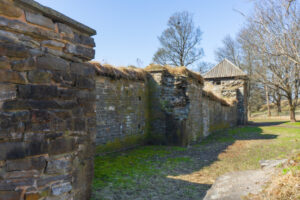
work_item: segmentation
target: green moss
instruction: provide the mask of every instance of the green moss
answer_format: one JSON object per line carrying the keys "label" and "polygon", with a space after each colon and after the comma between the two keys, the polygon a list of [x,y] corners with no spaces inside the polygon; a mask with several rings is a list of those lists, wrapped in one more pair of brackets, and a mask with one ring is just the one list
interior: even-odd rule
{"label": "green moss", "polygon": [[120,139],[119,138],[115,140],[104,145],[100,145],[96,147],[96,154],[102,154],[114,152],[119,151],[130,148],[140,145],[142,145],[146,143],[146,135],[131,135],[124,138]]}
{"label": "green moss", "polygon": [[231,126],[227,123],[223,123],[222,121],[222,123],[210,125],[209,130],[210,133],[212,133],[216,131],[229,128]]}

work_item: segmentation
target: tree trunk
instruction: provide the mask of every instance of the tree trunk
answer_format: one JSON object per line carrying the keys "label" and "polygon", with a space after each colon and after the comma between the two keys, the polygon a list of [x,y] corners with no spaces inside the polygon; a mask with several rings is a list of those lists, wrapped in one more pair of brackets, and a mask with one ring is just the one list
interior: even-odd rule
{"label": "tree trunk", "polygon": [[293,104],[293,101],[291,97],[289,97],[288,100],[289,105],[290,109],[290,121],[292,122],[296,122],[295,112],[296,108]]}
{"label": "tree trunk", "polygon": [[269,87],[265,86],[266,96],[267,105],[268,113],[268,117],[272,116],[271,115],[270,107],[269,102],[269,95],[268,88]]}
{"label": "tree trunk", "polygon": [[281,109],[281,101],[277,101],[276,104],[277,102],[277,113],[279,117],[279,112],[280,114],[282,110]]}

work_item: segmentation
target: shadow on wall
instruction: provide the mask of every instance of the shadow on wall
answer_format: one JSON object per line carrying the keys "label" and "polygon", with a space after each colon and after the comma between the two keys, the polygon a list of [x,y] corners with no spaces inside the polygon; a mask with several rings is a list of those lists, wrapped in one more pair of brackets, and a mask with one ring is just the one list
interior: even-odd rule
{"label": "shadow on wall", "polygon": [[[141,147],[137,149],[120,154],[110,155],[108,157],[96,158],[96,161],[101,158],[102,165],[95,164],[95,178],[94,183],[101,180],[104,184],[97,188],[94,186],[94,199],[110,198],[111,199],[136,199],[140,198],[145,199],[171,199],[175,200],[187,199],[192,200],[201,199],[205,196],[213,181],[209,176],[201,176],[198,172],[204,168],[213,164],[219,160],[219,155],[223,152],[227,150],[229,146],[240,140],[267,140],[276,138],[278,135],[266,134],[262,134],[262,130],[258,127],[241,127],[218,132],[209,136],[199,144],[188,148],[159,146],[151,146]],[[117,160],[122,161],[122,167],[115,167]],[[111,167],[106,172],[104,167],[109,163]],[[161,156],[161,151],[169,152]],[[124,180],[124,187],[120,186]],[[151,156],[143,156],[148,153]],[[114,183],[116,176],[118,181]],[[140,154],[135,153],[140,151]]]}

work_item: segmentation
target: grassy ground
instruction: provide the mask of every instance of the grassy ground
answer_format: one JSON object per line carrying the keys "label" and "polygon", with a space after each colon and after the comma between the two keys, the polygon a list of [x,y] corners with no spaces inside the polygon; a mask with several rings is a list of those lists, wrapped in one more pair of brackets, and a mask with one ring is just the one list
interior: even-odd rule
{"label": "grassy ground", "polygon": [[295,151],[300,149],[300,128],[299,123],[293,124],[287,123],[281,126],[270,124],[262,124],[265,126],[253,126],[241,127],[230,129],[213,134],[199,144],[191,146],[187,148],[177,147],[155,146],[146,146],[121,153],[112,154],[95,158],[95,171],[93,199],[99,199],[103,200],[114,199],[122,200],[141,199],[174,200],[178,199],[182,200],[187,199],[201,199],[205,196],[206,192],[217,177],[227,172],[242,170],[255,169],[259,168],[259,160],[266,159],[277,159],[286,158]]}

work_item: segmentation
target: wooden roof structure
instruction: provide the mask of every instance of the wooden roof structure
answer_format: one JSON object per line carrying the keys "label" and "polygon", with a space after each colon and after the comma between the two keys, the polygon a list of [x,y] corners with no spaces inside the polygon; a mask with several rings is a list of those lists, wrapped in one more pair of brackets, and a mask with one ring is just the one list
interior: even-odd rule
{"label": "wooden roof structure", "polygon": [[224,78],[237,77],[241,77],[246,78],[247,76],[248,75],[244,72],[238,67],[232,63],[232,62],[225,58],[225,59],[218,64],[209,71],[203,75],[204,79]]}

